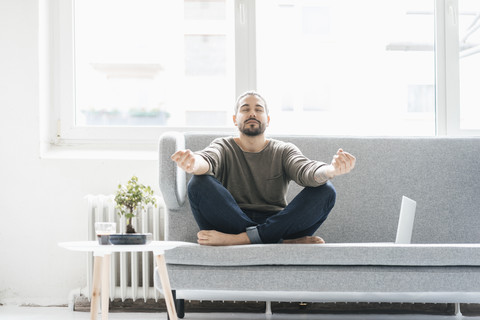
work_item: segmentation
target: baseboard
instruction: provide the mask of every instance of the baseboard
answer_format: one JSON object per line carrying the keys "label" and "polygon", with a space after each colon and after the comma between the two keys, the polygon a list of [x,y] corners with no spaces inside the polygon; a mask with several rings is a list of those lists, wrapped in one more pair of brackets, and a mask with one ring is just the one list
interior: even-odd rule
{"label": "baseboard", "polygon": [[[271,302],[272,313],[299,314],[303,313],[332,314],[418,314],[441,315],[455,315],[455,304],[436,303],[301,303]],[[185,313],[192,313],[224,312],[245,313],[265,313],[266,303],[262,302],[239,301],[235,302],[229,301],[201,301],[194,300],[190,301],[185,301]],[[152,298],[145,301],[141,299],[134,301],[130,298],[123,301],[120,299],[115,299],[109,303],[110,312],[166,312],[166,307],[163,298],[156,301]],[[476,316],[480,315],[480,304],[461,304],[461,311],[464,316]],[[84,296],[78,296],[75,300],[74,311],[90,312],[90,301]]]}

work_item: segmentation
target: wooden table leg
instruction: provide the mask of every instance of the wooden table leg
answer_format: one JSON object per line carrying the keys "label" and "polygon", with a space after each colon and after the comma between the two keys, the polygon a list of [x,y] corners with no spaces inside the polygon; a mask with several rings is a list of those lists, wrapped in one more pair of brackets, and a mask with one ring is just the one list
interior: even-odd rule
{"label": "wooden table leg", "polygon": [[90,320],[96,320],[98,311],[99,299],[101,287],[102,266],[103,257],[99,256],[94,256],[94,263],[93,278],[91,298],[90,315]]}
{"label": "wooden table leg", "polygon": [[175,306],[168,275],[165,259],[163,254],[161,254],[156,256],[156,260],[161,281],[164,296],[168,314],[170,320],[178,320],[175,308]]}
{"label": "wooden table leg", "polygon": [[108,320],[109,306],[109,298],[110,292],[109,294],[110,278],[110,259],[111,255],[110,254],[106,254],[103,258],[102,265],[102,287],[101,291],[102,303],[102,320]]}

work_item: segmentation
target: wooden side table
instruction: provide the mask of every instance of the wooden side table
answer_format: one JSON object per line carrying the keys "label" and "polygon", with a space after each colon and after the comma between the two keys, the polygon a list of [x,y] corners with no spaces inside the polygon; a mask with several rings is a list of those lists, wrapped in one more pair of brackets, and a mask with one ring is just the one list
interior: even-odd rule
{"label": "wooden side table", "polygon": [[186,242],[164,241],[153,241],[144,245],[99,245],[97,241],[78,241],[76,242],[60,242],[59,246],[66,249],[76,251],[93,252],[94,256],[93,287],[92,285],[90,320],[96,320],[98,311],[98,301],[101,293],[102,315],[102,320],[107,320],[109,308],[110,264],[110,258],[112,253],[117,252],[153,252],[158,268],[163,290],[169,318],[173,320],[178,320],[176,312],[165,260],[164,255],[165,251],[179,246],[190,245],[194,244]]}

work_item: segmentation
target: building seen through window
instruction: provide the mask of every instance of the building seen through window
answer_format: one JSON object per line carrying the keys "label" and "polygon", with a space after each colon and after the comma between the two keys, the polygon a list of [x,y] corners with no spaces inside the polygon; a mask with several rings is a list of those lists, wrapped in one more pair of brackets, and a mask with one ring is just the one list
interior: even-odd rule
{"label": "building seen through window", "polygon": [[[272,117],[270,132],[302,134],[435,135],[435,9],[433,0],[339,0],[315,1],[255,1],[256,71],[256,88],[268,100]],[[237,79],[235,73],[235,6],[233,0],[122,0],[83,0],[75,2],[75,110],[76,126],[230,127]],[[462,127],[480,129],[480,91],[476,89],[476,79],[480,64],[480,0],[459,0],[459,18],[460,114]]]}

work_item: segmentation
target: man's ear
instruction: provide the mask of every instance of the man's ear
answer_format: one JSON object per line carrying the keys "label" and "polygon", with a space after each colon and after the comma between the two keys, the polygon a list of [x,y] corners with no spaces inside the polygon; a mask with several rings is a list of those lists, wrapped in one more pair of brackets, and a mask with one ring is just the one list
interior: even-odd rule
{"label": "man's ear", "polygon": [[270,120],[270,116],[267,116],[267,126],[269,126]]}
{"label": "man's ear", "polygon": [[234,125],[237,126],[236,115],[232,115],[234,116],[232,117]]}

